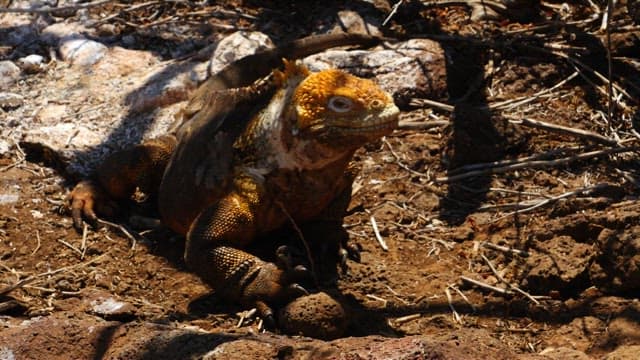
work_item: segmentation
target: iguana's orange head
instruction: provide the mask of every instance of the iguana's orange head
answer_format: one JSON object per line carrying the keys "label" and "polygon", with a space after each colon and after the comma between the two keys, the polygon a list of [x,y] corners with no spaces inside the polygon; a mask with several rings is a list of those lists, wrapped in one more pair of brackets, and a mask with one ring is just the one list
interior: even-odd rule
{"label": "iguana's orange head", "polygon": [[339,70],[331,69],[308,75],[297,87],[293,95],[292,103],[296,116],[296,125],[300,137],[316,139],[329,145],[344,148],[356,148],[367,142],[376,140],[381,137],[392,132],[397,126],[399,111],[393,101],[392,97],[372,81],[354,76]]}

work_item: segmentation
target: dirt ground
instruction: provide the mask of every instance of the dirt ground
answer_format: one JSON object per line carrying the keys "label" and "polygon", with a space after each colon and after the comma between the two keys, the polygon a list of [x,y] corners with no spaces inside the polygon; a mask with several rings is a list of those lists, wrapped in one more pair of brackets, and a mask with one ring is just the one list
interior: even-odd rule
{"label": "dirt ground", "polygon": [[[347,272],[335,268],[320,245],[314,249],[321,287],[348,307],[350,323],[340,340],[345,348],[358,346],[359,337],[408,338],[415,335],[460,345],[459,353],[448,358],[466,358],[463,348],[490,359],[544,355],[554,358],[599,358],[640,343],[640,168],[639,163],[640,27],[630,5],[620,1],[611,20],[613,98],[608,97],[606,32],[600,29],[606,2],[544,2],[535,16],[525,20],[470,21],[468,8],[461,5],[427,7],[411,0],[402,4],[382,31],[389,36],[432,38],[446,45],[448,98],[434,99],[453,107],[429,106],[417,99],[403,107],[403,119],[424,123],[435,120],[442,125],[400,130],[358,151],[356,160],[362,168],[342,231],[324,229],[321,224],[303,229],[306,240],[316,245],[345,233],[361,250],[361,262],[349,261]],[[143,323],[239,336],[260,333],[258,318],[238,322],[245,309],[219,301],[203,282],[186,270],[182,257],[183,240],[162,228],[139,230],[126,219],[113,219],[127,228],[131,237],[113,225],[76,233],[67,214],[59,210],[78,175],[63,172],[55,154],[11,140],[0,160],[0,334],[22,337],[21,347],[11,348],[16,358],[36,358],[38,354],[54,358],[98,358],[97,354],[127,354],[126,332]],[[192,52],[204,46],[210,37],[231,33],[231,25],[263,31],[279,42],[313,33],[344,6],[337,2],[309,5],[251,1],[228,3],[220,8],[255,15],[251,18],[226,16],[185,21],[175,38],[158,38],[141,25],[144,18],[122,13],[109,40],[123,47],[124,36],[136,36],[138,49],[173,57]],[[72,345],[86,343],[92,331],[43,325],[29,334],[11,330],[28,321],[63,319],[80,322],[88,315],[130,328],[113,334],[111,342],[91,343],[96,353]],[[62,67],[49,72],[27,75],[8,90],[45,96],[52,78],[74,69]],[[356,1],[350,7],[382,21],[392,9]],[[4,47],[0,58],[14,59],[35,51],[47,57],[49,48]],[[233,356],[286,358],[288,354],[238,346]],[[304,251],[295,230],[286,229],[270,237]],[[108,298],[125,304],[115,311],[95,309]],[[103,98],[109,111],[124,111],[107,92]],[[89,12],[89,16],[106,16],[117,9],[110,6]],[[548,124],[535,127],[521,119],[535,119]],[[7,349],[0,343],[0,358],[10,358]],[[163,353],[164,358],[180,358],[182,353]],[[1,119],[18,109],[0,110]],[[19,126],[2,119],[2,128]],[[69,99],[72,107],[82,100]]]}

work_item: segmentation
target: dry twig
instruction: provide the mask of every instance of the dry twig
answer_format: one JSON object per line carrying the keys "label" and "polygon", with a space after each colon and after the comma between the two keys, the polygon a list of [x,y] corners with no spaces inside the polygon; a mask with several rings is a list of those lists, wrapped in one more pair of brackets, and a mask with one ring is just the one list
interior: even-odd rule
{"label": "dry twig", "polygon": [[404,1],[402,0],[400,0],[396,2],[392,8],[389,14],[385,19],[382,24],[382,26],[386,26],[387,24],[390,20],[395,14]]}
{"label": "dry twig", "polygon": [[456,286],[452,284],[447,287],[450,288],[457,292],[467,304],[471,307],[473,311],[476,311],[477,310],[476,306],[472,303],[471,302],[467,296]]}
{"label": "dry twig", "polygon": [[117,229],[121,231],[125,236],[131,240],[131,250],[134,251],[137,243],[137,239],[122,225],[105,220],[98,218],[97,221],[98,223],[112,227]]}
{"label": "dry twig", "polygon": [[530,255],[529,253],[525,251],[512,248],[495,244],[486,241],[482,241],[484,242],[481,242],[481,246],[495,250],[507,253],[511,253],[524,257],[529,257]]}
{"label": "dry twig", "polygon": [[589,186],[566,192],[557,196],[545,199],[535,204],[525,208],[516,210],[512,212],[491,220],[487,223],[492,223],[521,213],[528,212],[543,206],[562,199],[582,193],[590,192],[595,190],[602,189],[609,186],[609,185],[605,183],[601,183],[593,186]]}
{"label": "dry twig", "polygon": [[422,107],[429,106],[427,107],[438,109],[446,112],[451,113],[453,112],[455,108],[454,106],[443,103],[428,99],[418,98],[412,98],[409,105]]}
{"label": "dry twig", "polygon": [[88,232],[88,226],[85,222],[83,229],[82,237],[81,250],[81,260],[84,260],[85,252],[86,254],[86,244]]}
{"label": "dry twig", "polygon": [[566,134],[609,146],[614,146],[619,145],[617,141],[602,135],[589,131],[550,123],[538,120],[527,118],[521,118],[514,116],[505,116],[506,118],[511,119],[509,122],[513,124],[521,125],[546,130],[552,132],[563,134]]}
{"label": "dry twig", "polygon": [[420,130],[428,130],[433,128],[442,127],[450,124],[450,121],[446,120],[438,120],[434,121],[400,121],[398,125],[398,129],[403,130],[413,130],[411,131]]}
{"label": "dry twig", "polygon": [[236,325],[237,328],[240,328],[244,323],[246,319],[250,319],[254,317],[257,312],[257,308],[252,308],[252,309],[239,313],[240,318],[239,319],[238,323]]}
{"label": "dry twig", "polygon": [[501,288],[494,286],[488,284],[478,280],[473,279],[463,275],[462,274],[459,278],[464,281],[482,288],[499,293],[504,294],[511,294],[511,291],[508,289]]}
{"label": "dry twig", "polygon": [[383,307],[386,307],[388,303],[388,300],[385,299],[372,294],[366,294],[365,296],[374,300],[379,301],[383,303]]}
{"label": "dry twig", "polygon": [[607,56],[608,73],[607,90],[608,116],[608,121],[612,129],[613,119],[613,92],[612,69],[612,62],[611,39],[611,33],[610,29],[611,25],[611,19],[613,15],[614,0],[608,0],[607,10],[606,13],[606,17],[603,21],[603,25],[607,24],[605,28],[606,36],[606,46],[605,48]]}
{"label": "dry twig", "polygon": [[455,321],[459,323],[462,323],[462,319],[461,317],[453,305],[453,301],[451,293],[449,289],[450,285],[449,287],[445,288],[445,292],[450,310],[451,310]]}
{"label": "dry twig", "polygon": [[515,291],[520,293],[529,299],[537,305],[541,304],[537,300],[532,296],[528,293],[522,290],[518,287],[508,282],[504,278],[497,270],[492,263],[485,255],[480,255],[490,268],[494,275],[504,284]]}
{"label": "dry twig", "polygon": [[81,251],[76,247],[66,241],[62,239],[58,239],[57,241],[69,248],[80,255],[82,258],[82,251]]}
{"label": "dry twig", "polygon": [[434,182],[441,183],[449,183],[458,181],[472,177],[483,176],[525,169],[535,169],[559,166],[563,166],[573,162],[584,160],[592,159],[599,156],[610,155],[620,153],[639,151],[639,147],[616,147],[607,149],[593,151],[557,159],[549,160],[538,160],[515,162],[505,166],[493,167],[498,162],[490,163],[485,163],[486,167],[479,169],[456,175],[436,178]]}
{"label": "dry twig", "polygon": [[503,110],[508,108],[512,108],[526,104],[539,98],[543,95],[550,93],[556,89],[562,86],[573,79],[580,74],[577,70],[571,75],[549,88],[544,89],[530,96],[524,96],[513,99],[509,99],[501,102],[493,103],[488,104],[491,110]]}
{"label": "dry twig", "polygon": [[375,219],[373,215],[372,217],[371,215],[370,220],[374,233],[376,239],[384,251],[388,251],[389,250],[388,246],[383,238],[380,233]]}
{"label": "dry twig", "polygon": [[422,173],[412,169],[401,161],[400,156],[396,153],[391,145],[386,139],[387,138],[383,138],[383,143],[388,147],[390,152],[394,157],[396,160],[396,164],[407,171],[415,175],[423,177],[429,178],[429,174]]}
{"label": "dry twig", "polygon": [[40,248],[41,246],[41,240],[38,229],[37,231],[36,229],[36,233],[37,245],[33,251],[32,251],[31,255],[35,255]]}
{"label": "dry twig", "polygon": [[395,325],[400,325],[404,323],[412,321],[421,317],[422,315],[423,314],[417,313],[415,314],[408,315],[394,319],[392,322]]}

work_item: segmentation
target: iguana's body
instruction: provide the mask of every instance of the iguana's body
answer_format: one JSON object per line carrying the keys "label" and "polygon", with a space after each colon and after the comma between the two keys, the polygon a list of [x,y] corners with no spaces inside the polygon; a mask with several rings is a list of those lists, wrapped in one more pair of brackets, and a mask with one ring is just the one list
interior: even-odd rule
{"label": "iguana's body", "polygon": [[[348,166],[354,152],[359,146],[391,132],[396,125],[398,112],[391,97],[371,82],[333,69],[310,75],[304,67],[285,61],[284,71],[277,70],[260,80],[251,83],[237,72],[222,87],[219,75],[199,89],[179,120],[174,133],[113,155],[98,170],[97,181],[80,183],[71,194],[74,219],[78,225],[82,214],[93,218],[93,201],[106,193],[113,198],[128,198],[137,187],[146,192],[158,191],[159,207],[163,223],[187,238],[185,256],[186,264],[223,295],[258,307],[266,316],[271,312],[265,302],[282,298],[291,290],[291,280],[287,272],[242,250],[259,235],[278,228],[291,219],[301,223],[313,219],[344,194],[348,195],[353,178]],[[266,75],[257,63],[251,76]],[[310,51],[297,49],[294,56],[305,56]],[[283,55],[279,49],[265,58]],[[317,51],[323,48],[316,43],[312,50]],[[328,45],[344,45],[333,40]]]}

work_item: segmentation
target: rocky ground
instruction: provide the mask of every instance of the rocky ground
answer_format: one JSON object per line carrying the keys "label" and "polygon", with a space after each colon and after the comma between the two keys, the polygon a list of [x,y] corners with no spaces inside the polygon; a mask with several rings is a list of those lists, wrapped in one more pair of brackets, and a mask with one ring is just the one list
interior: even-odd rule
{"label": "rocky ground", "polygon": [[[640,168],[638,160],[640,135],[640,9],[635,2],[619,0],[609,18],[605,1],[579,2],[504,0],[507,9],[483,7],[471,1],[437,5],[414,1],[332,2],[238,1],[215,2],[59,1],[55,12],[46,1],[0,1],[0,6],[16,9],[33,7],[30,13],[0,11],[0,359],[164,358],[395,359],[636,359],[640,357]],[[381,141],[358,151],[356,159],[361,168],[344,228],[328,230],[317,224],[302,229],[305,240],[312,244],[321,293],[283,309],[319,320],[339,302],[346,312],[306,330],[295,324],[266,330],[249,310],[220,302],[210,288],[186,270],[182,258],[183,240],[151,221],[143,203],[99,228],[77,233],[64,209],[64,199],[71,186],[111,152],[164,132],[197,84],[235,58],[303,36],[334,31],[368,32],[398,38],[374,49],[336,49],[304,59],[309,68],[340,67],[360,76],[373,78],[392,94],[403,111],[400,129]],[[349,261],[346,273],[326,260],[324,245],[345,234],[361,248],[362,262]],[[264,242],[288,243],[305,257],[299,234],[285,228]]]}

